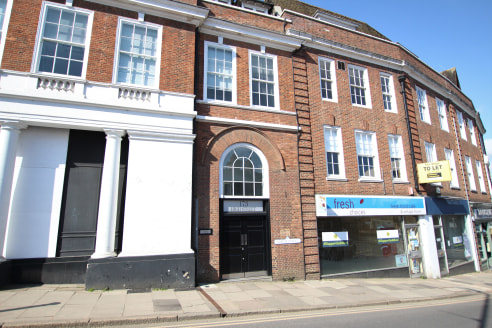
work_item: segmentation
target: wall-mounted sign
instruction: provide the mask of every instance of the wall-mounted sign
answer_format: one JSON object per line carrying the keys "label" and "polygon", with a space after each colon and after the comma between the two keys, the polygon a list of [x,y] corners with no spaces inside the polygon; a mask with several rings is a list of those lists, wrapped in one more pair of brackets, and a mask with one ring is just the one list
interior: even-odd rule
{"label": "wall-mounted sign", "polygon": [[278,245],[285,244],[296,244],[301,243],[301,239],[299,238],[291,238],[287,237],[284,239],[278,239],[274,240],[274,244]]}
{"label": "wall-mounted sign", "polygon": [[348,231],[343,231],[339,232],[322,232],[322,246],[325,247],[344,247],[349,245],[349,242]]}
{"label": "wall-mounted sign", "polygon": [[224,200],[224,213],[234,213],[255,212],[264,212],[263,201],[261,200]]}
{"label": "wall-mounted sign", "polygon": [[426,211],[424,198],[418,197],[387,197],[367,196],[355,195],[357,196],[337,195],[316,195],[316,214],[321,217],[342,216],[369,216],[404,215],[425,215]]}
{"label": "wall-mounted sign", "polygon": [[433,183],[447,181],[451,181],[451,171],[449,161],[445,160],[446,161],[433,162],[423,163],[417,164],[418,179],[420,184],[427,183]]}

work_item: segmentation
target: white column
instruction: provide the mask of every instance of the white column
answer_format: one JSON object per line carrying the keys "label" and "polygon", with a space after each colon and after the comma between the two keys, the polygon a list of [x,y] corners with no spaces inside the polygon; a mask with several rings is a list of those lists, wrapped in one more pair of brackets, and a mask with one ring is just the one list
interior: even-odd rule
{"label": "white column", "polygon": [[91,258],[103,258],[117,256],[114,251],[116,223],[117,217],[117,203],[120,165],[121,143],[121,138],[126,132],[122,130],[105,130],[106,134],[106,144],[104,162],[101,183],[96,240],[95,251]]}
{"label": "white column", "polygon": [[15,164],[17,147],[19,137],[21,129],[27,127],[19,122],[2,122],[0,130],[0,260],[4,255],[4,251],[10,203],[12,188],[13,176]]}
{"label": "white column", "polygon": [[420,236],[421,247],[423,264],[424,269],[424,273],[427,278],[431,278],[435,279],[440,278],[440,271],[439,260],[437,250],[436,241],[433,218],[430,214],[426,216],[419,216]]}

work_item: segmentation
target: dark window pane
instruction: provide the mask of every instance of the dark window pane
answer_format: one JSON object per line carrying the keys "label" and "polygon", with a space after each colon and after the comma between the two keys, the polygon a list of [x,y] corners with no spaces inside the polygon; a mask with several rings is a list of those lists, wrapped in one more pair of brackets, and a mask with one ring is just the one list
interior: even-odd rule
{"label": "dark window pane", "polygon": [[39,67],[39,71],[44,72],[49,72],[51,73],[52,71],[54,59],[53,57],[48,57],[42,56],[40,62]]}
{"label": "dark window pane", "polygon": [[234,195],[237,196],[241,196],[245,195],[243,193],[243,183],[234,183]]}
{"label": "dark window pane", "polygon": [[72,48],[71,59],[79,60],[82,61],[84,57],[84,48],[80,47],[73,46]]}
{"label": "dark window pane", "polygon": [[82,74],[82,69],[83,63],[78,61],[71,61],[70,64],[70,66],[68,74],[72,76],[81,76]]}
{"label": "dark window pane", "polygon": [[224,183],[224,194],[227,195],[232,195],[232,183],[228,182],[226,183]]}
{"label": "dark window pane", "polygon": [[44,41],[43,44],[41,54],[44,55],[54,56],[55,54],[56,47],[56,43]]}
{"label": "dark window pane", "polygon": [[68,60],[64,59],[57,58],[55,62],[54,73],[61,74],[67,74],[68,66]]}
{"label": "dark window pane", "polygon": [[253,183],[245,183],[245,196],[254,196],[254,187]]}
{"label": "dark window pane", "polygon": [[62,44],[58,44],[57,50],[56,52],[56,56],[62,58],[70,58],[70,49],[71,47],[67,45]]}

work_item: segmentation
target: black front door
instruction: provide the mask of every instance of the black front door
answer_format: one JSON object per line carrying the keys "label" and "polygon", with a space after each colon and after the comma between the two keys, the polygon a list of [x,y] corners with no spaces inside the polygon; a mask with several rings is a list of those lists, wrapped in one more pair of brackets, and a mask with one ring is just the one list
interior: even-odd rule
{"label": "black front door", "polygon": [[228,279],[260,276],[268,275],[268,250],[269,245],[268,241],[267,224],[266,216],[227,216],[223,217],[221,229],[221,271],[223,279]]}

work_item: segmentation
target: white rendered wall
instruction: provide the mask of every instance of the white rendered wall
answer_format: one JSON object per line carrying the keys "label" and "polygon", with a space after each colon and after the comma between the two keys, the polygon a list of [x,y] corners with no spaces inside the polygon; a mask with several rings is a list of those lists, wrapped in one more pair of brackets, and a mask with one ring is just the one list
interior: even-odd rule
{"label": "white rendered wall", "polygon": [[191,246],[191,197],[192,163],[192,145],[193,135],[174,136],[154,135],[150,137],[129,132],[130,141],[127,180],[123,241],[122,251],[119,257],[192,253]]}
{"label": "white rendered wall", "polygon": [[441,277],[440,272],[440,268],[439,261],[436,244],[436,240],[433,220],[433,218],[430,214],[426,216],[420,216],[419,220],[422,256],[423,258],[424,273],[427,278],[431,278],[436,279]]}
{"label": "white rendered wall", "polygon": [[4,256],[9,259],[24,258],[38,258],[55,257],[65,170],[69,130],[34,127],[30,127],[21,131],[17,153],[12,191],[11,201]]}

